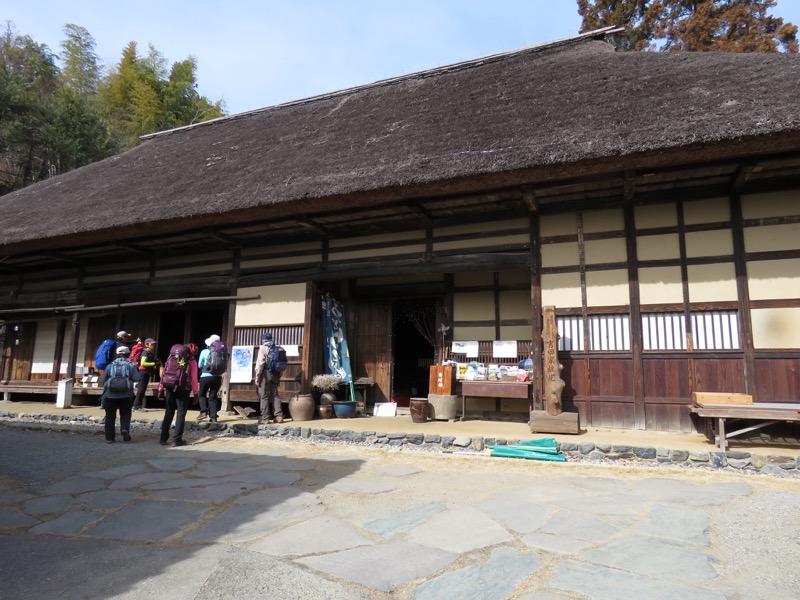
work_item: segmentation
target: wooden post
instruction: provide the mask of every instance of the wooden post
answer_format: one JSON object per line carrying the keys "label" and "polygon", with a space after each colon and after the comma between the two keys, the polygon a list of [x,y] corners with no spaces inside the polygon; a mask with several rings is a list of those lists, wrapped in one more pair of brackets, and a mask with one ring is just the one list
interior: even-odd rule
{"label": "wooden post", "polygon": [[560,377],[560,373],[563,367],[558,361],[557,348],[558,337],[554,306],[544,306],[543,311],[543,327],[542,336],[544,348],[544,361],[543,370],[545,382],[544,398],[545,410],[549,415],[559,415],[562,411],[562,405],[561,396],[565,383]]}

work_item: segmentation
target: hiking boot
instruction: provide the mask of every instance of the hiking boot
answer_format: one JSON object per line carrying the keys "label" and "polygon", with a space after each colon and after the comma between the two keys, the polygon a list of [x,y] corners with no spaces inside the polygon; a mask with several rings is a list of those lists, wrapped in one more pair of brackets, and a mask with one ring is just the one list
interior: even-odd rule
{"label": "hiking boot", "polygon": [[284,420],[282,416],[278,416],[275,418],[275,422],[278,423],[283,423],[283,419]]}
{"label": "hiking boot", "polygon": [[147,412],[147,410],[146,409],[142,407],[139,407],[134,409],[135,412]]}
{"label": "hiking boot", "polygon": [[170,446],[171,448],[179,447],[187,445],[187,444],[184,440],[180,439],[172,442]]}
{"label": "hiking boot", "polygon": [[208,418],[208,415],[204,413],[201,413],[197,416],[196,421],[202,421]]}
{"label": "hiking boot", "polygon": [[165,446],[167,445],[167,441],[165,440],[159,440],[159,444],[163,446]]}
{"label": "hiking boot", "polygon": [[111,444],[115,443],[115,439],[108,439],[104,441],[106,442],[104,443]]}
{"label": "hiking boot", "polygon": [[128,431],[124,430],[120,432],[122,433],[121,434],[124,442],[129,442],[131,441],[131,437]]}

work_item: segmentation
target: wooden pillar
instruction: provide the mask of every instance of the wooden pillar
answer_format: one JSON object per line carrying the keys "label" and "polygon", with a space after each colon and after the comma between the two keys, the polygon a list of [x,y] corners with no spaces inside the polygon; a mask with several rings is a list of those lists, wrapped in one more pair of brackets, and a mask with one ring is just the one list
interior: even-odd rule
{"label": "wooden pillar", "polygon": [[542,410],[542,396],[544,380],[542,369],[543,362],[542,341],[542,325],[541,321],[542,309],[541,268],[541,248],[540,219],[538,213],[530,215],[529,224],[530,250],[530,270],[531,286],[530,290],[531,302],[531,356],[533,367],[532,396],[532,402],[534,410]]}
{"label": "wooden pillar", "polygon": [[743,225],[743,217],[740,194],[734,192],[730,197],[730,206],[735,268],[738,302],[740,337],[742,341],[744,353],[743,360],[743,369],[745,392],[753,397],[753,402],[759,402],[756,377],[751,313]]}
{"label": "wooden pillar", "polygon": [[[236,344],[235,333],[235,316],[237,304],[235,300],[228,300],[228,310],[223,322],[224,340],[230,349]],[[222,400],[221,404],[224,411],[233,414],[234,410],[230,392],[231,365],[229,360],[228,367],[224,375],[220,392]],[[233,250],[232,263],[232,272],[229,287],[229,295],[233,296],[237,296],[241,254],[241,250],[237,248]]]}
{"label": "wooden pillar", "polygon": [[558,336],[554,306],[544,306],[543,311],[543,326],[542,337],[544,349],[544,362],[543,366],[544,378],[544,398],[545,411],[550,415],[559,415],[562,411],[562,403],[561,396],[565,383],[560,376],[562,366],[558,360]]}
{"label": "wooden pillar", "polygon": [[638,273],[638,256],[636,248],[636,234],[634,209],[628,205],[624,211],[629,288],[630,308],[630,329],[631,341],[634,413],[634,428],[642,430],[646,429],[646,420],[644,394],[642,336],[640,293]]}
{"label": "wooden pillar", "polygon": [[80,313],[73,313],[72,324],[72,336],[69,357],[69,363],[67,373],[68,378],[75,379],[79,337],[80,333]]}

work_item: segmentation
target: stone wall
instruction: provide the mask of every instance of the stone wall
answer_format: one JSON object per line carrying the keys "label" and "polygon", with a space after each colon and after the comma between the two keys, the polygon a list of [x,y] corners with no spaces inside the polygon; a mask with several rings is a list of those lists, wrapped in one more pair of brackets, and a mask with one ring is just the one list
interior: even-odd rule
{"label": "stone wall", "polygon": [[[367,447],[446,454],[485,455],[489,445],[511,445],[521,441],[467,436],[442,436],[437,434],[368,432],[345,430],[329,430],[322,428],[291,425],[259,425],[255,424],[195,422],[187,421],[185,437],[212,435],[217,436],[258,437],[274,438],[286,442],[360,445]],[[800,457],[756,454],[741,450],[717,451],[697,451],[624,445],[597,444],[590,442],[561,442],[558,447],[570,463],[605,464],[653,467],[664,466],[720,470],[753,474],[758,473],[782,477],[800,478]],[[0,422],[22,424],[29,423],[52,428],[71,430],[79,429],[102,430],[104,417],[89,417],[82,415],[58,415],[0,412]],[[150,433],[157,436],[160,431],[161,421],[140,420],[134,419],[132,429],[137,433]]]}

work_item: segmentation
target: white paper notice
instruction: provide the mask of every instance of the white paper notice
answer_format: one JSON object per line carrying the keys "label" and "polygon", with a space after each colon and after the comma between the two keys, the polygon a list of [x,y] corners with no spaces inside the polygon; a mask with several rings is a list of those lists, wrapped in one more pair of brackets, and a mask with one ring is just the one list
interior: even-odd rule
{"label": "white paper notice", "polygon": [[286,352],[287,356],[291,356],[296,357],[300,356],[299,351],[299,346],[297,345],[282,345]]}
{"label": "white paper notice", "polygon": [[464,354],[468,357],[479,357],[479,346],[478,341],[453,341],[451,352],[455,354]]}
{"label": "white paper notice", "polygon": [[517,358],[517,340],[495,340],[493,343],[493,358]]}

